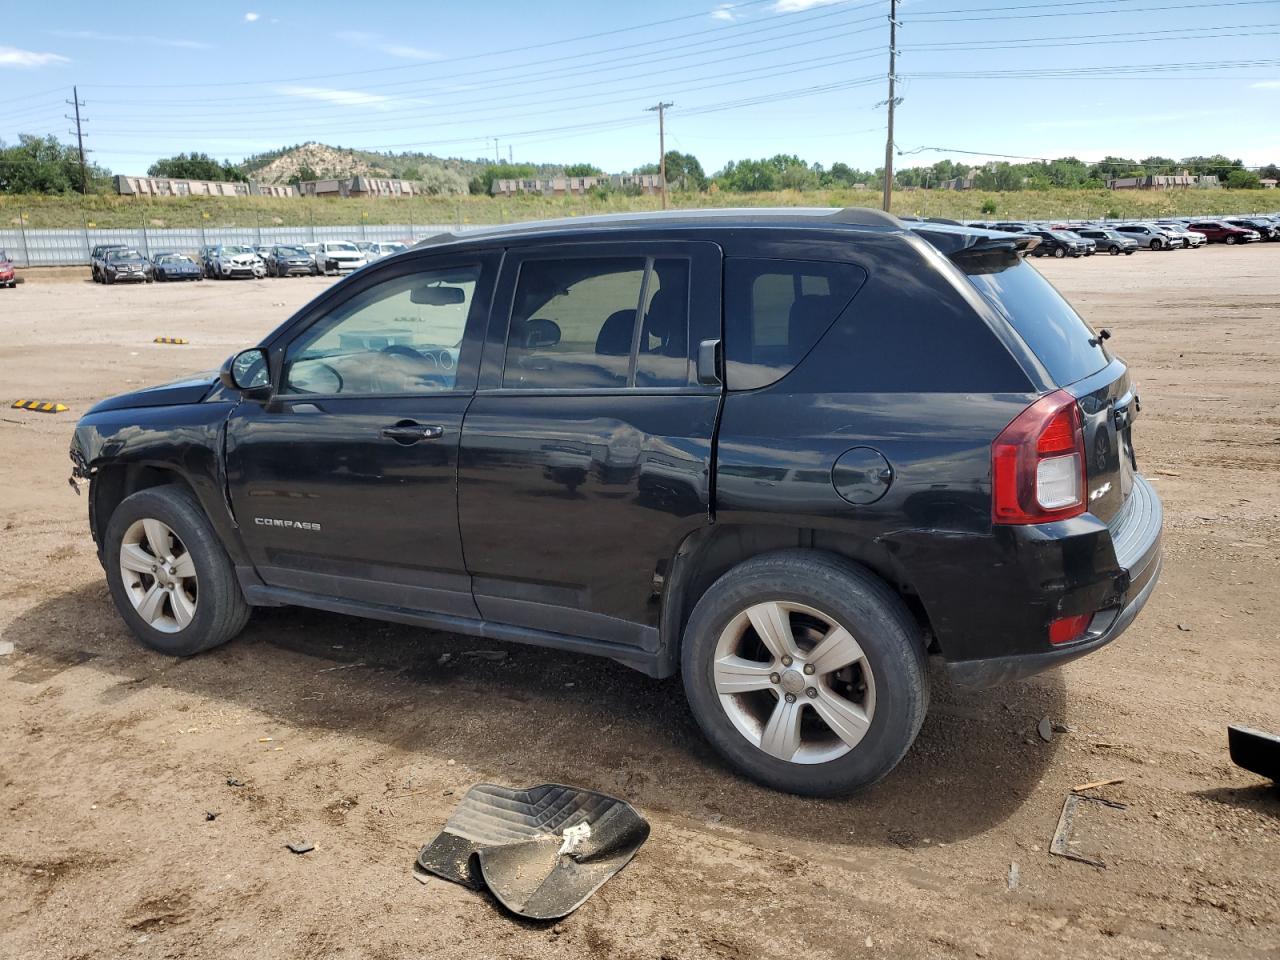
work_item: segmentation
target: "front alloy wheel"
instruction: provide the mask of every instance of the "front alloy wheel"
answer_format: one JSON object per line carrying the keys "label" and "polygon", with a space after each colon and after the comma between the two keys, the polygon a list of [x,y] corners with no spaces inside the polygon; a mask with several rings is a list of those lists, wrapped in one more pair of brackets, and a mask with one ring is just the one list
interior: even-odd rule
{"label": "front alloy wheel", "polygon": [[751,606],[732,619],[719,638],[712,672],[721,706],[739,733],[756,747],[779,760],[804,764],[823,763],[844,756],[862,741],[875,713],[875,683],[869,662],[855,637],[826,613],[801,603],[769,601]]}
{"label": "front alloy wheel", "polygon": [[121,541],[119,567],[126,594],[141,618],[153,629],[166,633],[175,633],[187,627],[195,616],[198,600],[198,588],[195,563],[186,547],[170,527],[156,519],[141,519],[134,522],[126,531]]}

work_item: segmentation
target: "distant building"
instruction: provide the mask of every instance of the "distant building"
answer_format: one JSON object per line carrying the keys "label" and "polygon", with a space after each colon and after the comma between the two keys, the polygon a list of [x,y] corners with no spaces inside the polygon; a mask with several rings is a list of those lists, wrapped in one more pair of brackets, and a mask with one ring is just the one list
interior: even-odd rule
{"label": "distant building", "polygon": [[1261,178],[1259,182],[1262,188],[1267,189],[1276,189],[1278,181],[1276,179],[1268,178]]}
{"label": "distant building", "polygon": [[972,177],[958,177],[944,180],[939,185],[941,189],[961,191],[974,189],[976,180]]}
{"label": "distant building", "polygon": [[332,178],[299,182],[297,186],[298,194],[302,196],[325,197],[390,198],[410,197],[414,195],[413,183],[407,180],[357,176],[344,179]]}
{"label": "distant building", "polygon": [[660,174],[617,174],[570,177],[495,179],[491,188],[491,195],[499,197],[508,197],[520,194],[540,194],[545,196],[584,195],[598,186],[606,186],[612,189],[625,190],[638,188],[642,193],[653,194],[661,192],[662,180]]}
{"label": "distant building", "polygon": [[174,178],[118,175],[113,178],[114,189],[121,196],[170,197],[198,196],[229,197],[258,195],[263,196],[289,197],[296,194],[292,186],[284,185],[229,181],[209,181]]}
{"label": "distant building", "polygon": [[1215,188],[1221,186],[1218,177],[1214,175],[1198,176],[1184,173],[1176,175],[1153,175],[1119,178],[1109,178],[1106,182],[1107,188],[1112,190],[1141,189],[1205,188]]}

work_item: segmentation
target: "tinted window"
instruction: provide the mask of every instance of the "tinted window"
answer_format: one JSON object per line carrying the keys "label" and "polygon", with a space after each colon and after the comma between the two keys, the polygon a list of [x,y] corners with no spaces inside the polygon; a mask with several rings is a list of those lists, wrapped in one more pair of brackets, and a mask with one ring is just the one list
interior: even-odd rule
{"label": "tinted window", "polygon": [[1091,340],[1093,332],[1067,302],[1035,268],[1024,262],[1000,272],[970,276],[971,282],[1006,316],[1058,385],[1065,386],[1102,369],[1110,359],[1099,342]]}
{"label": "tinted window", "polygon": [[636,387],[657,386],[683,386],[689,383],[688,323],[690,288],[690,260],[675,258],[658,258],[653,261],[645,288],[645,306],[635,368],[635,383]]}
{"label": "tinted window", "polygon": [[538,261],[525,261],[520,267],[509,330],[503,381],[504,387],[577,389],[627,386],[646,261],[642,256]]}
{"label": "tinted window", "polygon": [[481,267],[463,266],[420,272],[384,281],[351,298],[304,332],[287,349],[282,393],[338,394],[342,395],[424,393],[454,389],[466,322]]}
{"label": "tinted window", "polygon": [[732,258],[725,260],[725,356],[728,389],[753,389],[771,384],[787,374],[808,353],[846,307],[866,276],[857,266],[830,262]]}

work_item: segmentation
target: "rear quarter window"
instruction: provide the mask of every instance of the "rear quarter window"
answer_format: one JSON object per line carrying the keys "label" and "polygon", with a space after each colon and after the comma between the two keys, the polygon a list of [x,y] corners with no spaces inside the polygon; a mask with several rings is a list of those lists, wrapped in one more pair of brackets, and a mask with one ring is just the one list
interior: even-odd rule
{"label": "rear quarter window", "polygon": [[861,268],[847,263],[777,259],[730,258],[725,261],[725,288],[724,293],[726,386],[732,390],[754,389],[770,385],[785,376],[808,354],[849,304],[867,276]]}
{"label": "rear quarter window", "polygon": [[1111,359],[1092,330],[1050,283],[1030,264],[1022,262],[1001,272],[969,276],[970,282],[1003,314],[1042,363],[1054,381],[1061,387],[1070,384],[1101,370]]}

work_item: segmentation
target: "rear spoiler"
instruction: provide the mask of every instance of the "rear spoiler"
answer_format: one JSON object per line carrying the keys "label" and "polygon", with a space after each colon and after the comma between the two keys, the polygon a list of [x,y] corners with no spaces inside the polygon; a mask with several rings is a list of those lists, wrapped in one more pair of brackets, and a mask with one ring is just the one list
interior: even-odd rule
{"label": "rear spoiler", "polygon": [[948,253],[948,258],[969,275],[998,273],[1014,265],[1040,244],[1040,237],[1012,234],[1006,237],[979,238],[973,243]]}

